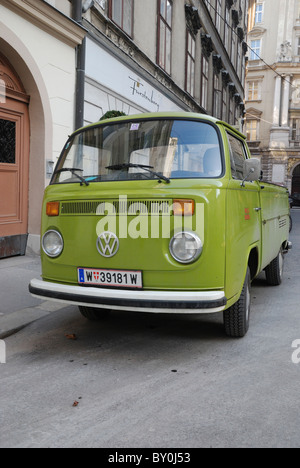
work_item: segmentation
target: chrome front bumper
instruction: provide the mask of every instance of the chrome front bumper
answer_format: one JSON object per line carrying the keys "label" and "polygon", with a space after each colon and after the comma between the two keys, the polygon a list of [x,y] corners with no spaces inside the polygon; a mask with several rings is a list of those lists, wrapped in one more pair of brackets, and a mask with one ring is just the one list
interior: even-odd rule
{"label": "chrome front bumper", "polygon": [[193,314],[204,313],[206,314],[220,312],[224,310],[227,304],[227,300],[223,291],[161,291],[110,289],[70,285],[48,282],[36,279],[33,279],[29,285],[29,291],[33,296],[41,298],[76,305],[81,305],[90,307],[139,312],[164,313],[182,313]]}

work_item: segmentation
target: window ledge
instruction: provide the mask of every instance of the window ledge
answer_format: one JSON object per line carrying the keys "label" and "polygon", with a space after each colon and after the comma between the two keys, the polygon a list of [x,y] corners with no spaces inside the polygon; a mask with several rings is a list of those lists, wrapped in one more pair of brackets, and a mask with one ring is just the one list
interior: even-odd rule
{"label": "window ledge", "polygon": [[256,148],[260,146],[261,142],[262,141],[257,140],[255,141],[247,141],[247,143],[250,149],[251,148]]}

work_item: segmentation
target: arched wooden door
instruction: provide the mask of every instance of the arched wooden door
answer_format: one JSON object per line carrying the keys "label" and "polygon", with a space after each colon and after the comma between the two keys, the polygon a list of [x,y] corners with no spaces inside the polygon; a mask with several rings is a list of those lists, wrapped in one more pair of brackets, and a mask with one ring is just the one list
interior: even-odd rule
{"label": "arched wooden door", "polygon": [[26,246],[28,229],[28,190],[29,168],[29,115],[28,108],[29,98],[26,94],[19,78],[5,57],[0,54],[0,258],[16,255],[24,255]]}

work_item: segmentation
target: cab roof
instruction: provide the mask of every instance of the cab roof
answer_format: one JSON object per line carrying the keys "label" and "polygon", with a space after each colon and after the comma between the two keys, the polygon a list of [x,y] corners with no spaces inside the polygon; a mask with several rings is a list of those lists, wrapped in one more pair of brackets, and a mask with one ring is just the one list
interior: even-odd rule
{"label": "cab roof", "polygon": [[142,120],[153,119],[173,118],[180,119],[194,119],[205,120],[214,124],[219,124],[224,126],[238,134],[241,137],[245,139],[246,137],[237,129],[233,126],[221,120],[209,115],[200,113],[184,112],[180,111],[178,112],[171,112],[144,113],[137,114],[118,117],[115,117],[99,121],[79,129],[72,134],[74,135],[84,130],[102,125],[126,121]]}

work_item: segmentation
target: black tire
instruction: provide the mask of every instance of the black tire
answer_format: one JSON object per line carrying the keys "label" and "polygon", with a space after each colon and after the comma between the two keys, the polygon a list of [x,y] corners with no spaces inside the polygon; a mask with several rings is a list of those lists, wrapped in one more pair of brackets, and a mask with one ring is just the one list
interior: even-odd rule
{"label": "black tire", "polygon": [[267,266],[265,270],[267,283],[271,286],[279,286],[282,282],[283,275],[284,259],[284,255],[282,249],[281,249],[277,257]]}
{"label": "black tire", "polygon": [[293,227],[293,224],[292,217],[290,214],[289,219],[289,232],[291,232]]}
{"label": "black tire", "polygon": [[79,310],[82,315],[87,319],[91,321],[97,321],[102,320],[108,317],[110,313],[110,310],[97,308],[83,306],[79,306]]}
{"label": "black tire", "polygon": [[232,306],[228,310],[224,311],[224,324],[226,335],[230,337],[237,338],[241,338],[245,336],[248,331],[249,327],[250,316],[251,300],[251,277],[250,270],[248,267],[247,271],[246,276],[241,295],[238,301]]}

